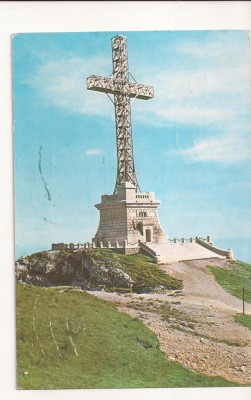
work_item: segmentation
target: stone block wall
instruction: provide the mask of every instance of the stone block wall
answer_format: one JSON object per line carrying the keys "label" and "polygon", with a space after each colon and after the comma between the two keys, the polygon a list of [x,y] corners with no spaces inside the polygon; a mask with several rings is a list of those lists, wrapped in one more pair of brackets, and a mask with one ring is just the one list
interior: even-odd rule
{"label": "stone block wall", "polygon": [[136,203],[127,205],[127,215],[128,241],[135,240],[147,241],[146,230],[150,230],[151,242],[158,242],[158,238],[162,235],[165,235],[163,230],[159,222],[157,209],[160,203],[156,202],[150,202],[148,203]]}
{"label": "stone block wall", "polygon": [[125,203],[115,201],[111,200],[110,202],[107,201],[96,206],[100,212],[100,218],[98,230],[96,234],[94,239],[97,246],[99,242],[105,243],[109,241],[113,246],[116,241],[121,242],[126,239],[127,233],[127,219]]}
{"label": "stone block wall", "polygon": [[122,248],[112,248],[111,250],[119,254],[125,255],[129,255],[138,254],[140,252],[140,248],[139,247],[135,248],[124,248],[120,247]]}
{"label": "stone block wall", "polygon": [[111,242],[113,247],[116,241],[121,242],[127,240],[129,245],[135,245],[139,240],[144,241],[160,243],[161,242],[166,242],[166,237],[164,232],[160,225],[157,210],[160,203],[154,199],[153,193],[150,194],[139,194],[135,196],[135,202],[128,201],[127,199],[123,200],[114,195],[104,195],[100,204],[96,204],[96,208],[100,211],[100,219],[98,229],[94,239],[96,245],[98,246],[99,242]]}

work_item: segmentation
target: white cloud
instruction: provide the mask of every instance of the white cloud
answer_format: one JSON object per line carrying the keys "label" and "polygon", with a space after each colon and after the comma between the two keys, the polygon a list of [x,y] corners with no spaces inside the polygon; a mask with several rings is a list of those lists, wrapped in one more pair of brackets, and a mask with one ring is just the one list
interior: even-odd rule
{"label": "white cloud", "polygon": [[204,139],[200,139],[191,147],[187,149],[180,150],[179,153],[184,157],[186,157],[192,161],[203,162],[214,161],[223,163],[227,163],[241,161],[250,157],[250,143],[247,143],[247,139],[243,136],[223,135],[225,136]]}
{"label": "white cloud", "polygon": [[86,78],[93,74],[104,74],[110,67],[110,60],[100,57],[93,57],[88,59],[67,57],[67,54],[59,60],[52,60],[45,62],[37,69],[35,73],[24,82],[34,88],[44,106],[53,106],[64,109],[71,113],[98,115],[109,115],[111,112],[110,102],[104,94],[87,91],[86,84]]}
{"label": "white cloud", "polygon": [[132,105],[135,109],[135,114],[140,113],[148,115],[148,120],[154,116],[164,122],[183,123],[197,125],[202,125],[220,122],[220,121],[231,124],[238,120],[249,112],[248,97],[249,84],[248,83],[248,73],[241,68],[224,70],[220,69],[209,69],[201,71],[168,71],[161,74],[157,74],[152,80],[154,83],[155,99],[145,102],[137,101]]}
{"label": "white cloud", "polygon": [[157,96],[173,99],[179,99],[196,96],[211,94],[235,94],[243,92],[243,88],[247,90],[247,85],[244,84],[248,82],[249,73],[248,66],[244,66],[240,65],[234,68],[235,67],[228,66],[228,68],[215,66],[209,66],[206,68],[201,68],[195,65],[193,70],[185,69],[181,66],[179,70],[170,70],[160,74],[161,73],[156,74],[154,80],[156,88],[155,92]]}
{"label": "white cloud", "polygon": [[244,36],[246,33],[246,39],[248,39],[248,32],[220,32],[219,31],[215,32],[210,31],[210,34],[203,44],[194,40],[188,40],[180,43],[176,50],[184,55],[189,56],[198,60],[201,62],[205,61],[207,62],[210,60],[219,65],[228,67],[229,65],[234,66],[244,65],[246,61],[249,56],[249,50],[246,45],[247,41],[244,40]]}
{"label": "white cloud", "polygon": [[[210,41],[202,45],[196,42],[183,41],[177,48],[177,53],[184,55],[184,64],[179,64],[175,67],[168,67],[168,58],[163,57],[163,65],[153,63],[144,65],[144,70],[138,72],[137,76],[140,76],[140,82],[152,82],[155,90],[155,99],[147,101],[132,100],[133,117],[143,124],[162,127],[177,124],[184,124],[205,127],[212,132],[218,131],[220,136],[227,130],[231,131],[233,125],[238,125],[241,132],[240,123],[244,126],[245,133],[249,122],[249,69],[246,60],[246,48],[242,43],[239,47],[234,41],[234,35],[227,42],[222,39],[219,32],[214,38],[213,34]],[[47,60],[43,59],[40,66],[32,76],[25,82],[32,86],[41,99],[41,105],[62,108],[68,112],[114,119],[114,106],[105,94],[86,90],[86,77],[94,74],[108,76],[111,72],[111,61],[109,53],[106,57],[96,56],[87,59],[61,53],[59,58]],[[219,148],[215,153],[214,158],[220,152]]]}
{"label": "white cloud", "polygon": [[233,114],[231,110],[223,109],[212,108],[202,107],[188,107],[184,106],[183,108],[175,108],[171,107],[164,110],[156,111],[156,114],[162,117],[171,122],[178,121],[181,123],[187,123],[197,125],[197,124],[204,125],[214,122],[226,121],[233,118]]}
{"label": "white cloud", "polygon": [[92,156],[94,156],[102,154],[102,151],[99,149],[97,148],[94,148],[86,150],[85,155]]}
{"label": "white cloud", "polygon": [[[155,98],[148,102],[135,102],[134,106],[138,113],[145,113],[145,124],[155,115],[161,126],[161,121],[165,123],[181,123],[197,125],[215,124],[223,121],[229,129],[232,124],[244,117],[247,119],[250,111],[250,74],[248,40],[244,40],[244,33],[218,32],[214,33],[210,32],[207,39],[195,41],[188,40],[180,41],[172,51],[177,55],[169,55],[171,49],[163,48],[163,63],[159,65],[146,65],[145,69],[140,72],[142,82],[152,82],[154,86]],[[169,58],[173,61],[169,66]]]}

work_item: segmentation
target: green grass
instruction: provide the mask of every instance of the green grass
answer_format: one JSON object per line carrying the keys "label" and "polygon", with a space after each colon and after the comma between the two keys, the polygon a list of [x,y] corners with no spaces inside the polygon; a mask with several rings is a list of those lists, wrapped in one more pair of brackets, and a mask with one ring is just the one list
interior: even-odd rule
{"label": "green grass", "polygon": [[176,363],[170,362],[160,350],[157,337],[143,324],[139,320],[117,311],[114,305],[98,299],[84,292],[70,289],[40,288],[17,283],[17,380],[18,388],[23,389],[98,388],[174,387],[237,386],[221,378],[211,378],[189,371]]}
{"label": "green grass", "polygon": [[242,299],[242,288],[245,287],[245,301],[251,303],[251,264],[244,263],[239,261],[231,261],[225,268],[221,268],[214,266],[210,266],[208,267],[211,272],[216,280],[224,289],[238,298]]}
{"label": "green grass", "polygon": [[[110,278],[105,280],[103,284],[96,283],[97,287],[102,286],[107,291],[116,291],[125,293],[134,292],[139,293],[164,292],[168,290],[178,290],[182,288],[182,281],[178,280],[164,272],[159,266],[153,263],[151,258],[145,255],[140,254],[128,256],[118,254],[111,250],[105,249],[84,249],[77,254],[63,250],[54,254],[54,258],[47,252],[35,253],[26,257],[31,266],[30,275],[40,275],[33,266],[40,265],[40,272],[44,270],[43,274],[49,280],[49,284],[44,285],[43,280],[41,285],[39,280],[39,286],[44,286],[68,285],[77,274],[83,278],[84,273],[82,267],[81,258],[85,260],[95,267],[97,272],[99,267],[105,266],[109,269]],[[113,271],[122,270],[130,276],[133,281],[133,287],[117,287],[119,284],[114,283],[113,276]],[[62,273],[62,268],[67,265],[73,272],[66,274]],[[90,280],[95,287],[95,277],[91,279],[87,270],[86,272],[86,280]],[[50,273],[45,273],[46,267],[52,263],[54,267]],[[30,279],[28,282],[31,283]]]}
{"label": "green grass", "polygon": [[251,315],[249,315],[237,314],[235,317],[236,322],[237,322],[242,325],[246,327],[251,330]]}
{"label": "green grass", "polygon": [[101,251],[95,250],[95,257],[102,257],[102,259],[114,260],[118,261],[124,271],[125,272],[130,275],[134,282],[132,290],[137,293],[143,293],[159,291],[161,287],[163,291],[170,290],[178,290],[182,288],[182,281],[179,280],[167,274],[157,265],[152,262],[151,258],[147,256],[142,254],[132,255],[130,256],[120,255],[108,250],[103,250]]}

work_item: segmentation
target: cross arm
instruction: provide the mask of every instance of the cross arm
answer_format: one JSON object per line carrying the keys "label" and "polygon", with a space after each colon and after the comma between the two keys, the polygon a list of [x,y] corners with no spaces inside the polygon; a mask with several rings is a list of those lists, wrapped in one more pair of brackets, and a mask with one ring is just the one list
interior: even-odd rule
{"label": "cross arm", "polygon": [[114,89],[114,83],[112,79],[110,78],[103,77],[101,76],[93,75],[87,78],[87,89],[90,90],[114,94],[115,90]]}
{"label": "cross arm", "polygon": [[93,75],[87,78],[87,89],[90,90],[108,93],[111,94],[122,93],[127,95],[132,98],[136,98],[145,100],[150,99],[154,97],[154,92],[153,87],[135,83],[128,82],[124,82],[120,80],[113,77],[110,78]]}
{"label": "cross arm", "polygon": [[130,83],[129,81],[128,85],[130,86],[130,97],[135,98],[146,100],[150,99],[154,97],[154,91],[153,87],[144,85],[142,84],[134,83]]}

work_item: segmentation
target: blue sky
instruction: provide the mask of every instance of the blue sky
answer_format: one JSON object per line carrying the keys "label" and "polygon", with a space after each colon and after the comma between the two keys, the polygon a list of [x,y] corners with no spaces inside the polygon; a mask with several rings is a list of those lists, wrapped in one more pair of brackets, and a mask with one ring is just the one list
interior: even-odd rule
{"label": "blue sky", "polygon": [[158,32],[133,32],[26,34],[16,35],[13,40],[13,77],[14,99],[16,240],[16,256],[50,248],[51,242],[83,242],[92,239],[98,226],[98,212],[94,207],[100,200],[100,195],[113,193],[116,175],[116,149],[113,105],[105,94],[86,90],[86,78],[94,74],[108,76],[112,73],[111,48],[111,38],[117,34],[123,34],[128,37],[129,69],[137,82],[154,86],[155,98],[147,101],[132,100],[132,119],[135,163],[139,184],[142,191],[153,191],[161,203],[159,214],[161,224],[170,238],[211,235],[215,244],[224,248],[232,247],[237,258],[251,262],[250,191],[250,115],[249,38],[246,31],[162,31]]}

